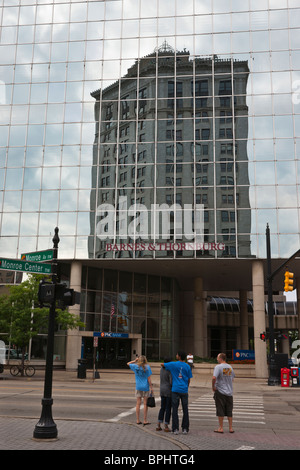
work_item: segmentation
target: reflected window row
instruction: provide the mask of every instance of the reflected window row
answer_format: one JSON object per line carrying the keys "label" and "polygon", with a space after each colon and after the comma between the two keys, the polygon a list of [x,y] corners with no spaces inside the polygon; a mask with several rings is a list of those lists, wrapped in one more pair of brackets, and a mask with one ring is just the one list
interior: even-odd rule
{"label": "reflected window row", "polygon": [[[18,22],[25,28],[35,23],[39,26],[41,31],[50,35],[47,25],[53,21],[54,25],[59,24],[76,23],[76,29],[74,35],[79,34],[81,38],[93,34],[93,22],[98,22],[101,28],[104,21],[109,25],[106,35],[114,37],[115,31],[121,34],[121,24],[123,24],[123,33],[125,37],[133,32],[138,33],[139,27],[143,30],[142,34],[155,34],[157,26],[168,31],[181,27],[185,33],[193,28],[193,16],[197,19],[205,32],[213,31],[217,32],[232,29],[233,31],[254,30],[283,27],[288,27],[290,21],[292,26],[297,24],[294,11],[299,6],[296,1],[287,11],[287,4],[279,5],[274,9],[270,8],[269,12],[266,11],[269,5],[261,5],[261,11],[257,11],[247,8],[248,4],[241,12],[235,10],[231,7],[231,3],[224,2],[224,8],[220,11],[209,4],[209,9],[199,11],[196,0],[195,5],[195,11],[190,11],[187,5],[175,7],[176,2],[166,0],[160,3],[159,11],[152,15],[156,9],[155,5],[149,10],[149,5],[144,9],[144,0],[141,3],[141,15],[139,15],[139,1],[135,8],[130,8],[130,14],[126,14],[127,6],[123,7],[123,2],[78,2],[61,5],[56,4],[52,5],[35,6],[25,5],[20,7],[12,5],[8,6],[4,3],[3,25],[11,26]],[[56,35],[61,37],[64,32],[54,29]],[[90,27],[87,32],[82,22],[87,22]],[[133,3],[129,1],[128,6]],[[165,6],[161,6],[165,2]]]}
{"label": "reflected window row", "polygon": [[[185,126],[177,126],[176,131],[171,128],[163,130],[167,121],[159,121],[165,125],[159,128],[158,124],[149,121],[151,125],[147,128],[146,122],[142,122],[145,126],[144,132],[139,132],[138,141],[131,130],[131,137],[120,141],[118,125],[104,131],[101,136],[101,143],[105,146],[112,144],[114,148],[110,149],[112,154],[134,152],[136,146],[148,145],[155,142],[152,133],[156,127],[159,131],[156,143],[160,145],[177,142],[177,148],[180,143],[188,145],[194,142],[205,145],[204,141],[215,142],[228,141],[243,142],[242,129],[246,131],[249,121],[249,139],[267,139],[284,138],[289,139],[300,136],[300,113],[299,115],[265,116],[261,115],[249,119],[240,116],[237,120],[241,127],[233,126],[222,121],[223,118],[211,120],[206,125],[204,120],[202,127],[199,126],[191,120],[187,121]],[[86,145],[91,144],[94,139],[94,123],[64,123],[63,125],[55,124],[24,126],[0,126],[0,146],[21,147],[25,145],[32,146],[52,146],[81,144]],[[239,134],[235,133],[240,129]]]}
{"label": "reflected window row", "polygon": [[[127,71],[134,62],[120,57],[121,63],[118,63],[118,67],[115,66],[115,59],[110,58],[106,61],[101,57],[83,61],[78,60],[74,62],[65,63],[65,61],[58,63],[52,58],[51,64],[45,61],[42,63],[32,63],[31,59],[28,64],[24,63],[16,63],[16,65],[5,65],[5,57],[2,58],[0,69],[0,78],[8,85],[12,83],[28,83],[29,79],[34,84],[42,82],[62,82],[66,80],[70,83],[84,80],[91,83],[90,92],[93,88],[93,81],[101,80],[104,88],[111,83],[109,80],[117,79],[124,75],[123,71]],[[231,56],[234,60],[247,60],[251,73],[272,72],[295,70],[299,70],[299,56],[300,52],[299,47],[294,50],[277,51],[256,53],[251,53],[248,51],[244,54],[240,54],[233,52]],[[201,77],[205,77],[212,73],[212,65],[207,64],[207,70],[204,72],[196,71],[194,76]],[[140,74],[138,66],[132,73],[132,78],[126,78],[122,77],[122,82],[131,81]],[[7,57],[10,64],[13,56],[11,54]],[[221,54],[218,59],[228,59],[228,55],[223,57]],[[219,72],[216,68],[213,75],[217,76]],[[96,90],[99,86],[99,82],[94,85]],[[188,73],[193,78],[193,71]],[[150,47],[145,53],[149,53]],[[238,69],[235,73],[239,74]]]}
{"label": "reflected window row", "polygon": [[[0,184],[2,188],[4,184],[9,189],[17,189],[23,187],[23,177],[28,178],[24,185],[24,189],[54,188],[75,189],[95,188],[97,184],[96,179],[110,177],[103,187],[127,188],[122,183],[127,183],[129,187],[135,187],[134,182],[144,178],[146,183],[145,187],[150,188],[154,186],[154,182],[158,183],[165,176],[183,175],[183,186],[192,186],[195,174],[206,174],[211,178],[205,183],[210,185],[215,184],[214,175],[230,171],[236,178],[236,184],[240,184],[238,177],[249,177],[248,184],[265,184],[268,176],[271,182],[276,181],[277,184],[295,184],[299,174],[299,163],[293,156],[285,156],[274,164],[272,155],[268,162],[266,158],[252,162],[220,157],[216,162],[206,159],[185,161],[169,159],[164,163],[156,163],[156,169],[152,168],[154,162],[140,165],[103,165],[90,168],[88,165],[81,168],[70,166],[63,166],[61,170],[53,166],[26,167],[25,174],[22,165],[8,165],[6,173],[4,169],[5,162],[2,165],[3,169],[0,168]],[[91,182],[91,172],[94,178]]]}
{"label": "reflected window row", "polygon": [[[278,138],[264,139],[235,139],[235,146],[232,141],[218,142],[218,145],[210,148],[206,141],[199,146],[195,145],[195,151],[192,151],[191,141],[187,143],[189,153],[184,154],[183,163],[198,161],[193,157],[204,156],[211,161],[216,160],[218,154],[234,155],[238,161],[260,161],[277,160],[290,160],[300,156],[300,138]],[[13,146],[0,148],[0,167],[6,166],[10,167],[23,166],[24,162],[29,166],[75,166],[79,165],[83,167],[92,164],[91,159],[94,151],[94,165],[101,165],[97,145],[76,145],[28,146],[22,149]],[[174,142],[153,144],[142,143],[136,142],[125,156],[119,153],[120,147],[116,147],[117,160],[109,161],[108,157],[113,156],[113,149],[110,144],[101,144],[101,156],[104,160],[102,165],[114,166],[116,165],[149,164],[153,166],[153,162],[166,163],[166,160],[159,161],[156,156],[164,153],[166,157],[178,155],[181,150]],[[247,154],[239,153],[239,146],[247,143]],[[214,158],[213,150],[215,147],[219,150]],[[187,155],[193,158],[188,161]]]}
{"label": "reflected window row", "polygon": [[[104,107],[109,102],[113,103],[126,101],[134,105],[142,101],[150,105],[154,102],[166,103],[168,107],[172,107],[172,99],[177,98],[176,104],[180,105],[187,104],[191,105],[210,104],[213,97],[220,99],[224,96],[234,97],[237,101],[239,97],[257,94],[259,83],[262,87],[271,74],[264,74],[260,71],[251,75],[253,81],[247,89],[240,86],[246,73],[239,71],[234,72],[235,80],[231,80],[230,63],[228,59],[228,71],[221,74],[191,75],[176,76],[176,89],[172,92],[171,88],[175,83],[173,72],[167,75],[159,74],[157,78],[157,96],[152,90],[150,95],[140,95],[144,87],[148,86],[152,79],[153,83],[156,75],[147,77],[141,76],[137,85],[137,78],[120,81],[120,97],[107,95],[100,96]],[[83,101],[83,87],[92,94],[94,85],[99,87],[100,81],[96,83],[88,80],[83,81],[47,80],[41,80],[41,83],[28,83],[30,76],[14,83],[4,76],[7,69],[1,68],[0,72],[3,72],[3,80],[1,84],[3,97],[1,104],[5,104],[4,97],[8,105],[12,94],[12,104],[30,103],[35,104]],[[269,95],[275,92],[286,94],[291,92],[290,88],[280,90],[277,81],[286,81],[286,86],[290,83],[291,77],[287,75],[291,70],[287,67],[286,71],[272,71],[272,77],[274,81],[273,90],[269,83],[266,89],[260,90],[261,94]],[[101,80],[101,86],[106,88],[110,85],[110,81]],[[131,91],[139,86],[139,96],[134,95]],[[225,89],[224,81],[229,81]],[[292,78],[297,79],[296,71]],[[182,99],[189,99],[190,101],[182,101]],[[164,85],[168,82],[168,88]]]}
{"label": "reflected window row", "polygon": [[[50,61],[50,57],[53,62],[69,62],[105,60],[105,61],[120,60],[121,56],[120,50],[126,50],[122,54],[122,59],[130,61],[136,60],[137,56],[142,57],[157,47],[157,37],[152,38],[139,39],[120,39],[97,41],[89,41],[85,47],[85,43],[80,41],[71,43],[52,43],[52,46],[48,43],[36,45],[31,44],[17,45],[0,45],[0,52],[3,58],[2,64],[12,64],[15,56],[17,64],[46,63]],[[246,38],[240,37],[242,33],[230,34],[218,34],[214,36],[212,43],[212,35],[194,36],[176,36],[176,42],[182,42],[183,47],[186,43],[191,54],[204,55],[217,55],[220,57],[232,54],[248,54],[267,53],[269,50],[269,35],[266,31],[265,35],[260,33],[253,45],[253,33],[243,33]],[[286,30],[284,36],[277,31],[274,32],[274,38],[278,38],[278,45],[272,44],[272,51],[288,51],[291,49],[299,49],[300,42],[299,35],[299,30]],[[174,42],[173,35],[168,37],[169,42]],[[197,49],[194,48],[194,42],[197,42]],[[103,78],[109,78],[110,76],[106,74]],[[111,72],[113,77],[116,73]],[[161,41],[166,37],[163,35]]]}
{"label": "reflected window row", "polygon": [[[56,60],[66,56],[76,61],[76,55],[74,49],[75,45],[80,46],[85,40],[89,46],[86,50],[82,45],[78,52],[80,57],[85,57],[93,60],[93,42],[98,42],[103,44],[107,41],[117,41],[121,40],[126,44],[134,46],[139,39],[142,45],[146,38],[156,42],[157,37],[164,38],[168,37],[171,41],[175,35],[179,40],[184,36],[189,37],[196,36],[201,40],[213,35],[217,38],[213,48],[219,48],[219,53],[233,49],[236,53],[251,50],[257,52],[267,50],[266,46],[261,45],[259,41],[270,38],[272,50],[278,50],[289,49],[288,32],[288,26],[280,23],[273,27],[266,24],[255,30],[250,24],[244,24],[239,29],[235,29],[231,24],[226,25],[226,20],[231,20],[230,16],[222,15],[217,18],[220,22],[220,27],[215,26],[211,32],[196,26],[203,21],[203,17],[183,17],[181,28],[179,18],[158,19],[153,25],[153,30],[142,28],[142,22],[105,22],[74,24],[70,23],[57,23],[51,26],[30,25],[32,26],[6,26],[4,22],[1,37],[1,43],[10,46],[16,44],[29,54],[34,54],[35,61],[42,56],[41,49],[43,47],[43,57],[50,55],[50,48]],[[292,46],[296,44],[298,40],[297,36],[299,24],[295,18],[299,18],[299,10],[295,10],[292,22],[295,26],[290,26]],[[59,51],[56,45],[64,46],[69,41],[71,49]],[[37,49],[32,52],[25,45],[37,44]],[[226,40],[227,48],[221,46],[221,38]],[[195,53],[200,53],[200,46],[196,47]],[[238,41],[242,41],[244,46],[237,46]],[[229,41],[230,36],[233,41],[232,46]],[[190,52],[195,52],[193,47]],[[129,53],[126,57],[132,57]],[[283,43],[280,44],[279,37]]]}
{"label": "reflected window row", "polygon": [[[74,19],[79,21],[83,18],[89,20],[89,16],[85,17],[84,15],[90,15],[90,19],[95,19],[99,20],[105,16],[106,20],[114,20],[122,18],[138,18],[142,11],[145,17],[167,16],[176,14],[181,15],[204,14],[213,13],[217,14],[230,12],[239,13],[244,13],[250,10],[254,12],[264,10],[269,7],[271,12],[287,7],[287,0],[253,0],[244,4],[240,4],[239,0],[215,0],[212,7],[210,0],[187,0],[183,6],[181,0],[161,0],[150,6],[146,0],[129,0],[124,7],[122,0],[108,0],[104,2],[101,0],[91,0],[88,5],[82,0],[78,0],[71,4],[65,4],[64,0],[56,0],[54,5],[48,0],[27,0],[25,5],[19,0],[3,0],[3,6],[15,8],[21,7],[21,11],[25,14],[29,8],[32,13],[36,7],[42,20],[44,10],[50,14],[54,7],[54,13],[59,14],[59,18],[64,14],[66,15],[65,20],[69,19],[70,9]],[[290,0],[288,5],[292,8],[297,6],[297,0]]]}
{"label": "reflected window row", "polygon": [[[187,102],[188,108],[184,115],[177,107],[176,112],[168,109],[165,117],[160,116],[156,121],[150,115],[141,117],[125,119],[114,115],[110,120],[107,116],[101,121],[107,132],[113,129],[114,134],[109,135],[109,139],[114,138],[114,140],[129,136],[133,139],[135,128],[139,131],[150,126],[159,128],[161,124],[168,127],[176,125],[178,129],[191,129],[207,123],[207,127],[219,126],[234,121],[244,123],[248,118],[259,119],[261,115],[266,119],[292,119],[289,117],[294,107],[296,114],[300,109],[299,103],[300,91],[293,94],[267,95],[249,96],[245,97],[248,101],[249,109],[238,110],[238,114],[232,114],[230,103],[223,112],[219,107],[204,107],[204,110],[197,110],[194,114],[191,104]],[[10,123],[12,127],[16,125],[22,133],[22,125],[31,126],[33,132],[43,130],[43,127],[57,124],[74,125],[81,123],[89,128],[95,119],[93,112],[93,103],[64,103],[60,104],[34,105],[26,106],[26,104],[10,106],[0,106],[0,128],[4,133],[4,124]],[[155,101],[149,101],[142,106],[155,110]],[[120,115],[122,106],[120,102]],[[168,104],[168,99],[163,102]],[[298,119],[297,113],[294,119]],[[156,109],[160,107],[159,102]],[[216,116],[212,117],[213,112]]]}
{"label": "reflected window row", "polygon": [[[243,210],[250,208],[274,208],[278,205],[283,208],[293,208],[298,207],[300,193],[298,185],[267,186],[261,185],[255,185],[250,188],[246,186],[237,186],[234,191],[231,185],[226,186],[220,186],[218,194],[214,194],[213,188],[204,187],[193,194],[193,188],[184,188],[175,192],[166,190],[157,192],[154,199],[154,191],[150,194],[137,191],[120,192],[118,199],[115,198],[115,192],[111,193],[103,190],[98,195],[98,206],[108,214],[119,213],[114,203],[117,200],[127,201],[126,206],[128,210],[137,210],[142,213],[149,214],[153,211],[159,213],[164,212],[168,213],[171,207],[177,208],[179,212],[184,209],[186,204],[202,204],[208,219],[210,213],[213,221],[213,211],[223,209]],[[80,213],[84,216],[95,213],[89,209],[89,191],[79,191],[74,194],[72,191],[59,191],[55,195],[55,190],[41,191],[34,191],[6,190],[0,196],[1,213],[27,212],[69,212]],[[186,213],[190,216],[193,211],[186,209]],[[229,178],[223,184],[228,184]]]}
{"label": "reflected window row", "polygon": [[[3,52],[0,70],[0,78],[9,84],[13,82],[20,83],[27,83],[29,78],[34,83],[45,82],[49,80],[51,82],[68,80],[73,81],[90,81],[102,79],[104,81],[114,80],[119,78],[124,75],[124,71],[128,70],[132,64],[136,61],[136,56],[131,59],[127,59],[124,57],[111,57],[104,58],[97,53],[91,57],[84,57],[80,60],[78,56],[74,60],[67,63],[67,59],[63,60],[56,60],[52,57],[50,66],[47,59],[42,57],[39,61],[33,61],[31,55],[26,61],[26,54],[21,61],[16,60],[16,66],[12,66],[15,49],[13,46],[3,46],[0,47],[1,52],[6,51],[5,56]],[[229,51],[231,57],[235,60],[249,60],[249,69],[253,73],[290,70],[299,70],[299,45],[293,49],[285,48],[278,51],[265,48],[263,51],[253,51],[249,49],[242,54],[237,51]],[[228,53],[218,53],[219,60],[225,60],[229,58]],[[143,57],[156,48],[148,44],[145,54],[139,57]],[[204,51],[194,58],[202,57],[211,55],[213,53]],[[138,77],[138,67],[132,76]],[[115,66],[116,60],[120,61],[117,67]],[[96,44],[92,45],[97,50]],[[212,73],[212,69],[210,65],[210,73]],[[215,70],[215,75],[219,72]],[[204,74],[208,75],[209,71]]]}
{"label": "reflected window row", "polygon": [[[99,250],[103,252],[107,250],[107,244],[110,244],[111,252],[118,251],[119,246],[113,250],[112,244],[134,244],[132,235],[128,239],[120,238],[119,232],[115,232],[99,243],[98,235],[90,235],[87,226],[83,222],[87,220],[87,216],[82,217],[75,227],[70,220],[75,217],[73,213],[61,213],[58,217],[50,212],[38,215],[34,214],[25,214],[19,226],[19,214],[4,214],[4,220],[1,224],[1,235],[7,239],[1,241],[2,254],[7,252],[2,248],[7,245],[7,251],[15,250],[15,246],[9,247],[9,238],[13,243],[14,237],[23,237],[22,245],[26,243],[29,236],[35,241],[40,238],[40,243],[44,242],[43,238],[50,239],[49,232],[53,224],[59,223],[59,227],[65,237],[82,237],[83,242],[87,243],[88,238],[93,239]],[[220,241],[236,241],[236,235],[246,240],[252,234],[260,233],[265,235],[266,220],[270,220],[273,234],[295,234],[299,236],[298,227],[299,223],[298,212],[296,208],[277,209],[265,209],[248,211],[239,211],[237,217],[229,212],[219,210],[216,222],[210,221],[208,228],[204,228],[203,243],[214,243],[216,235]],[[146,235],[142,237],[136,231],[136,243],[150,243],[155,242],[170,243],[184,241],[188,243],[193,243],[194,232],[183,232],[179,230],[177,231],[159,233],[156,237]],[[241,222],[237,218],[251,215],[251,229],[246,231]],[[188,251],[195,251],[193,246],[189,245],[184,248]],[[126,247],[124,251],[136,251],[132,248]],[[161,252],[169,247],[161,246]],[[33,220],[30,226],[30,216]],[[281,220],[276,221],[279,215]]]}
{"label": "reflected window row", "polygon": [[[299,231],[296,230],[297,223],[291,228],[295,230],[286,230],[283,226],[285,220],[289,221],[295,214],[287,212],[282,224],[278,227],[276,211],[261,211],[260,217],[256,214],[256,222],[250,235],[236,235],[236,242],[223,241],[227,250],[211,252],[184,251],[184,257],[198,258],[201,257],[214,257],[218,258],[231,257],[239,257],[243,258],[256,256],[257,257],[266,258],[265,238],[266,222],[266,216],[272,223],[272,255],[275,257],[288,258],[291,251],[296,252],[299,246]],[[59,227],[62,227],[64,235],[60,242],[60,256],[63,258],[76,258],[81,259],[87,257],[87,240],[90,239],[90,248],[88,253],[90,257],[99,257],[96,248],[98,244],[96,238],[91,237],[76,235],[69,230],[69,225],[63,223],[63,220],[52,219],[50,213],[47,221],[53,222],[56,227],[60,221]],[[1,252],[6,253],[7,257],[15,258],[17,253],[48,249],[51,244],[52,237],[49,234],[49,222],[41,235],[23,236],[19,237],[18,234],[7,237],[1,237],[0,242],[0,246]],[[161,252],[147,252],[141,253],[133,252],[131,258],[147,257],[148,258],[182,258],[182,254],[175,251],[171,253]],[[109,258],[123,258],[125,254],[121,252],[110,252]],[[210,243],[216,242],[215,235],[211,234]],[[243,245],[247,246],[247,253],[242,249]],[[251,244],[251,254],[249,247],[249,236]]]}

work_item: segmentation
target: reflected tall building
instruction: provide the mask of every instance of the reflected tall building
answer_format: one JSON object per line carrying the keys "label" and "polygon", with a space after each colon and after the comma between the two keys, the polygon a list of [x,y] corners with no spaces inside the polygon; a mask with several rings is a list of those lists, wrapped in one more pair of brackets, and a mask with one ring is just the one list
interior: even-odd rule
{"label": "reflected tall building", "polygon": [[[255,373],[258,378],[267,376],[266,343],[260,340],[260,333],[268,330],[266,287],[266,228],[268,223],[271,233],[272,270],[282,265],[299,248],[300,232],[300,150],[300,0],[155,0],[0,0],[0,256],[19,260],[22,254],[51,249],[55,226],[59,228],[59,259],[61,280],[81,292],[81,304],[69,307],[72,312],[81,316],[85,326],[77,331],[64,331],[58,326],[55,339],[55,358],[60,365],[75,370],[82,355],[92,364],[95,334],[99,336],[98,354],[100,367],[118,367],[142,352],[151,361],[175,354],[177,349],[191,349],[196,357],[214,357],[222,350],[231,358],[233,350],[255,350]],[[283,292],[283,275],[281,271],[272,279],[275,308],[274,327],[288,336],[300,326],[298,301],[287,302]],[[43,360],[47,335],[41,334],[32,340],[31,355]],[[288,266],[295,274],[295,286],[300,290],[298,260]],[[278,352],[289,353],[289,340],[277,342]],[[1,278],[3,286],[14,277],[3,272]]]}
{"label": "reflected tall building", "polygon": [[[212,57],[191,57],[188,51],[175,51],[165,42],[157,50],[135,62],[121,79],[104,89],[99,89],[91,94],[95,99],[96,134],[93,155],[91,206],[91,232],[89,252],[91,258],[118,257],[194,257],[237,256],[246,257],[251,255],[250,236],[238,239],[238,234],[251,234],[251,224],[247,149],[248,129],[248,107],[246,101],[246,93],[249,70],[247,61],[242,61]],[[166,233],[162,222],[164,218],[169,222]],[[198,236],[198,243],[188,243],[195,240],[196,232]],[[138,222],[130,233],[130,226],[137,221]],[[146,248],[158,244],[159,249]],[[195,227],[197,215],[199,226]],[[158,225],[153,229],[154,221]]]}

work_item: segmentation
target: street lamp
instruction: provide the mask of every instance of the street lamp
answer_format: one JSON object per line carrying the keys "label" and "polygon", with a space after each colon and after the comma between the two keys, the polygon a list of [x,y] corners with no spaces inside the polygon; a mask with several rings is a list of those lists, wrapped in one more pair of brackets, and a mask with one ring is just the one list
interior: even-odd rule
{"label": "street lamp", "polygon": [[270,235],[270,231],[268,223],[267,226],[266,232],[267,254],[267,271],[268,293],[268,307],[269,329],[269,347],[270,351],[269,360],[269,372],[268,385],[280,385],[280,380],[276,373],[275,351],[274,338],[274,329],[273,318],[274,314],[273,303],[273,296],[272,281],[273,277],[271,271],[271,256]]}
{"label": "street lamp", "polygon": [[[56,300],[54,295],[49,311],[48,333],[46,364],[44,387],[44,395],[42,401],[42,410],[40,420],[36,425],[34,430],[33,437],[37,439],[53,439],[57,438],[57,428],[52,416],[52,406],[53,402],[52,395],[53,359],[54,343],[55,317],[56,307]],[[57,264],[58,244],[60,240],[58,234],[59,229],[56,226],[55,230],[55,234],[53,238],[53,251],[52,274],[53,283],[57,284]]]}
{"label": "street lamp", "polygon": [[282,264],[272,273],[271,268],[271,255],[270,232],[269,226],[267,223],[266,234],[267,263],[267,273],[268,295],[268,307],[269,329],[269,337],[270,361],[268,385],[280,385],[280,378],[277,372],[277,368],[275,356],[274,333],[273,316],[274,318],[273,297],[272,281],[276,274],[277,274],[286,266],[288,262],[292,260],[300,254],[300,250],[298,250],[287,260]]}

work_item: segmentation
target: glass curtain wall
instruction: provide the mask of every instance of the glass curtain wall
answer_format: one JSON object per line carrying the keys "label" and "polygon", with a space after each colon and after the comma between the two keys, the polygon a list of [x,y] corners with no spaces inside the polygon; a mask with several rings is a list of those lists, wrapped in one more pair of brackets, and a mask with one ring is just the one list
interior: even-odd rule
{"label": "glass curtain wall", "polygon": [[167,355],[174,354],[174,341],[178,336],[178,325],[179,321],[178,302],[176,295],[176,286],[173,280],[168,278],[110,270],[101,270],[88,267],[83,268],[81,300],[81,318],[85,325],[84,331],[100,331],[118,333],[142,334],[142,352],[152,359],[158,359]]}
{"label": "glass curtain wall", "polygon": [[[0,250],[3,256],[16,258],[23,252],[42,250],[51,247],[54,226],[60,229],[60,258],[133,257],[265,257],[265,227],[269,223],[272,235],[272,256],[287,257],[299,247],[299,229],[300,39],[300,8],[298,0],[131,0],[82,1],[18,0],[0,0],[0,192]],[[165,205],[167,225],[150,235],[149,210],[151,204]],[[202,219],[201,242],[212,243],[199,249],[188,249],[183,243],[193,240],[197,203]],[[173,243],[155,251],[131,244],[140,242]],[[141,204],[124,220],[120,204]],[[104,228],[113,220],[109,237],[101,238],[101,219],[107,217]],[[192,222],[186,231],[180,220],[185,203],[185,219]],[[99,207],[105,202],[114,216],[111,220]],[[107,244],[125,244],[125,249],[108,251]]]}

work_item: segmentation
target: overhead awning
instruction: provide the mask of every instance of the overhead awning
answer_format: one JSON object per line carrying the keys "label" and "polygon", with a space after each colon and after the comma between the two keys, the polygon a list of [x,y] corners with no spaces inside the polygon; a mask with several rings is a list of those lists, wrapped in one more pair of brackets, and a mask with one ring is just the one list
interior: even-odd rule
{"label": "overhead awning", "polygon": [[[220,297],[213,296],[208,298],[209,308],[211,310],[222,312],[240,312],[240,303],[239,299],[234,298]],[[297,302],[291,301],[287,302],[273,302],[274,310],[274,315],[297,315]],[[248,298],[247,303],[247,308],[248,312],[253,313],[253,300]],[[266,314],[267,312],[267,302],[266,304]]]}

